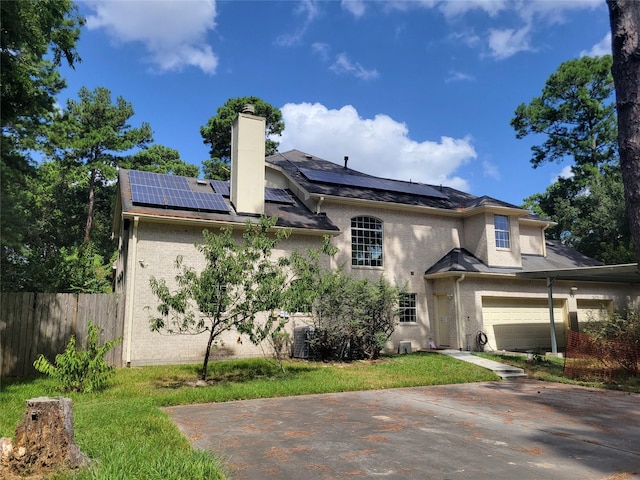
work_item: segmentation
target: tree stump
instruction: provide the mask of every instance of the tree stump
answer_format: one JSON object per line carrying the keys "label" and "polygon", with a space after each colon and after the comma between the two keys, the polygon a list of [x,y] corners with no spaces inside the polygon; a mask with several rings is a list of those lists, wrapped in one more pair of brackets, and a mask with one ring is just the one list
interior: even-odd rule
{"label": "tree stump", "polygon": [[13,474],[21,475],[39,473],[61,469],[80,467],[89,463],[89,459],[82,453],[74,441],[74,432],[72,406],[72,399],[59,397],[58,398],[40,397],[26,401],[27,408],[22,421],[15,431],[15,441],[13,445],[8,439],[2,439],[2,454],[0,466]]}

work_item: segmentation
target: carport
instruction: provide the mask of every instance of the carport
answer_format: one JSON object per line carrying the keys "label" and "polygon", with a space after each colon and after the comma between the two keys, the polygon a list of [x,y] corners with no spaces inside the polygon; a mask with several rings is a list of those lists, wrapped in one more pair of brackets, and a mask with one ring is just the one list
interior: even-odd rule
{"label": "carport", "polygon": [[520,272],[516,273],[517,278],[536,279],[545,279],[547,284],[550,326],[550,331],[552,347],[552,353],[557,353],[557,346],[554,313],[553,290],[553,284],[555,280],[606,283],[619,283],[633,285],[640,285],[640,271],[638,262],[629,264],[609,265],[590,267],[580,267],[565,269],[557,269]]}

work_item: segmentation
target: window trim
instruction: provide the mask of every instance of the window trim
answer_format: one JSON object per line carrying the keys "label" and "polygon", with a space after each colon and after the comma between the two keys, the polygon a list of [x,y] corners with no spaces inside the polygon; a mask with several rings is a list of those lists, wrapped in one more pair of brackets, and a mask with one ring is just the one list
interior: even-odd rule
{"label": "window trim", "polygon": [[[495,246],[497,249],[510,250],[511,248],[510,222],[510,218],[506,215],[494,214],[494,224]],[[502,228],[498,228],[498,220],[502,220],[503,218],[506,223],[506,229]]]}
{"label": "window trim", "polygon": [[[372,216],[362,215],[350,218],[351,248],[351,266],[357,268],[384,268],[384,222],[380,219]],[[358,222],[362,225],[358,227]]]}

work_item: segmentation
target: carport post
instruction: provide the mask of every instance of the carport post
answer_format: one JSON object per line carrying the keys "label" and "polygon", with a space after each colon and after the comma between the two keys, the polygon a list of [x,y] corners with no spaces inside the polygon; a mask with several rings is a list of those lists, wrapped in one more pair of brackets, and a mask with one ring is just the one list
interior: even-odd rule
{"label": "carport post", "polygon": [[553,296],[553,283],[555,278],[551,277],[547,277],[548,300],[550,321],[550,329],[552,349],[552,354],[557,354],[557,345],[555,327],[554,313]]}

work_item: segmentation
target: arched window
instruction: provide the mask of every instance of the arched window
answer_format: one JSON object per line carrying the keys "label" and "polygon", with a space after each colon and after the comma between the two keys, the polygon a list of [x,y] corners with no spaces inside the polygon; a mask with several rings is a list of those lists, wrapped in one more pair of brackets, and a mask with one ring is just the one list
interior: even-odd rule
{"label": "arched window", "polygon": [[383,223],[376,218],[364,216],[351,218],[352,257],[352,266],[364,266],[379,267],[383,266]]}

